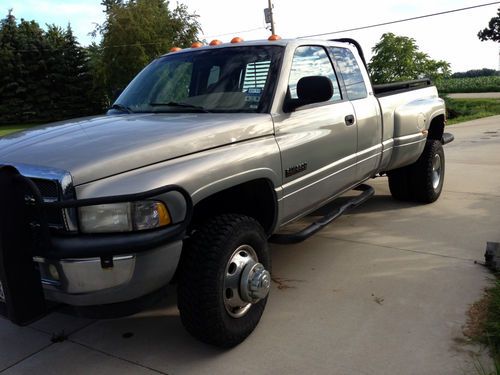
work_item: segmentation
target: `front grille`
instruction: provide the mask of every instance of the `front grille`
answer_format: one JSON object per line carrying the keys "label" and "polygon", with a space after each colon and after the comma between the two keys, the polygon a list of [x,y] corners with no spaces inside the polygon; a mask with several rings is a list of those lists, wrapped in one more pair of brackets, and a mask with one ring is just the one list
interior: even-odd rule
{"label": "front grille", "polygon": [[58,200],[59,198],[59,191],[57,182],[52,180],[46,180],[35,178],[30,179],[35,183],[39,190],[43,198],[47,200]]}
{"label": "front grille", "polygon": [[[59,186],[57,182],[53,180],[49,180],[36,178],[30,178],[35,184],[38,188],[44,201],[47,202],[52,202],[60,200]],[[63,214],[61,209],[53,208],[48,208],[44,210],[49,227],[51,228],[59,230],[65,229],[65,223]]]}

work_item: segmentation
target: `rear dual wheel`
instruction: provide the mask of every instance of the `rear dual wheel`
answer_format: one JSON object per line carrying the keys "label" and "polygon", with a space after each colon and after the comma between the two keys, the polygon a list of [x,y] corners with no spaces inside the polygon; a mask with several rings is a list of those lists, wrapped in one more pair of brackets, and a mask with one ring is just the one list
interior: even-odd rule
{"label": "rear dual wheel", "polygon": [[270,273],[270,260],[267,244],[267,238],[260,224],[252,218],[242,215],[227,214],[216,217],[210,220],[194,233],[188,241],[182,255],[179,273],[178,296],[178,305],[182,323],[193,336],[207,343],[222,347],[232,347],[242,342],[256,327],[264,311],[271,282]]}
{"label": "rear dual wheel", "polygon": [[442,191],[444,181],[445,169],[445,160],[443,147],[441,142],[437,140],[428,140],[423,152],[419,158],[414,164],[388,172],[389,186],[392,196],[396,199],[406,201],[415,201],[423,203],[432,203],[438,199]]}

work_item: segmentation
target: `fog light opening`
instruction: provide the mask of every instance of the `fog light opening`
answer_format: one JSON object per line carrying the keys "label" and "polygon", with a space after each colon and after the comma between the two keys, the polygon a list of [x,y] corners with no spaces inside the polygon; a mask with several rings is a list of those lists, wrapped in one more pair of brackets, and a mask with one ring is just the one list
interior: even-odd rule
{"label": "fog light opening", "polygon": [[60,280],[60,276],[58,271],[55,265],[51,264],[49,264],[48,269],[49,274],[52,279],[58,281]]}

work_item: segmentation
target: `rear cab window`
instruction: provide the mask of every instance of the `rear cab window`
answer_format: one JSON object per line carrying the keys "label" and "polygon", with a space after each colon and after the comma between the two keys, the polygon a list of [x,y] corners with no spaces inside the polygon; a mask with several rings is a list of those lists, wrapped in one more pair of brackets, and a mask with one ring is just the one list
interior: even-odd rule
{"label": "rear cab window", "polygon": [[328,47],[328,51],[333,58],[337,65],[346,90],[346,93],[349,100],[355,100],[365,98],[367,97],[367,91],[363,76],[357,61],[354,55],[349,49],[340,47]]}

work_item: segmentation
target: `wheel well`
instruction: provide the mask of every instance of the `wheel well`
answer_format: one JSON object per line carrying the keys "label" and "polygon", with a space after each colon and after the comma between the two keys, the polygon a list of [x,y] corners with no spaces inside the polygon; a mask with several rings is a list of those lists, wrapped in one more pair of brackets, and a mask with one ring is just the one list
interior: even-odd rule
{"label": "wheel well", "polygon": [[190,229],[205,221],[207,219],[216,215],[227,213],[233,213],[246,215],[254,218],[261,224],[267,234],[271,234],[275,225],[277,216],[277,201],[275,192],[272,184],[269,180],[263,179],[258,179],[241,184],[216,193],[208,197],[197,203],[194,207],[193,218],[191,222]]}
{"label": "wheel well", "polygon": [[432,119],[429,129],[428,137],[428,139],[437,140],[441,140],[444,132],[445,122],[445,116],[443,115],[439,115]]}

